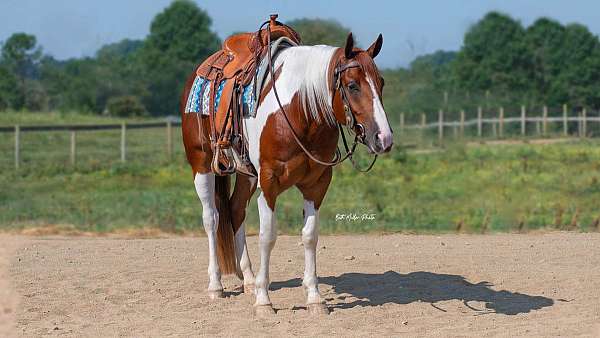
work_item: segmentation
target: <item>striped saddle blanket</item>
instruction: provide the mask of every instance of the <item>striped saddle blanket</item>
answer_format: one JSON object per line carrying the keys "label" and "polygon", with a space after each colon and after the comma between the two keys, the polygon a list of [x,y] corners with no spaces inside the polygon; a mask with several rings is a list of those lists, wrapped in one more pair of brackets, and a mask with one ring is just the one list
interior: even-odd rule
{"label": "striped saddle blanket", "polygon": [[[268,82],[270,77],[268,71],[268,61],[266,57],[261,60],[259,67],[258,66],[256,71],[256,76],[251,83],[243,87],[242,96],[242,111],[244,117],[254,117],[256,114],[257,93],[261,92],[262,85]],[[196,76],[189,94],[187,100],[185,109],[185,113],[199,113],[203,115],[209,115],[209,108],[211,95],[210,91],[212,87],[210,81],[200,76]],[[274,60],[281,51],[289,47],[298,45],[286,37],[281,37],[271,44],[271,52]],[[221,97],[222,92],[226,81],[232,81],[231,80],[222,80],[217,87],[214,103],[215,105],[214,109],[217,110]],[[259,84],[254,93],[254,81]]]}

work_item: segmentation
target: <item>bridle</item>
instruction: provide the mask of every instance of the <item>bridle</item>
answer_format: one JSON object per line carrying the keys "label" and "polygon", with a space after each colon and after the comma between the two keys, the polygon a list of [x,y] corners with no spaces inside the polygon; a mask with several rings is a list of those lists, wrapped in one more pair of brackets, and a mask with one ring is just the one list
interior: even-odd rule
{"label": "bridle", "polygon": [[352,60],[351,62],[341,65],[340,66],[339,60],[334,70],[334,86],[333,90],[332,101],[335,100],[336,91],[339,91],[341,96],[346,121],[346,125],[348,129],[354,132],[355,138],[351,149],[349,149],[342,124],[338,122],[338,126],[346,153],[351,155],[349,157],[355,169],[361,172],[369,172],[374,165],[377,159],[377,154],[375,154],[372,163],[365,169],[360,169],[354,160],[353,155],[358,142],[366,145],[366,134],[364,126],[357,121],[356,116],[348,99],[346,90],[341,81],[341,74],[351,68],[363,68],[358,61]]}
{"label": "bridle", "polygon": [[346,154],[342,156],[339,147],[336,147],[336,152],[333,160],[330,162],[323,161],[315,157],[303,144],[293,127],[281,102],[275,84],[276,80],[274,69],[270,45],[271,45],[271,34],[269,21],[267,21],[260,26],[258,32],[260,33],[263,27],[266,26],[267,34],[267,43],[268,69],[271,79],[273,92],[279,107],[285,119],[295,141],[307,156],[316,163],[326,166],[334,166],[339,164],[349,158],[354,168],[361,172],[367,172],[371,170],[377,159],[377,153],[370,165],[365,169],[360,169],[353,158],[354,153],[358,144],[362,143],[366,145],[365,138],[366,138],[364,125],[358,123],[350,103],[347,97],[345,88],[341,83],[341,74],[350,68],[363,67],[355,60],[343,65],[338,64],[334,70],[334,81],[335,85],[332,99],[334,99],[336,91],[340,92],[344,106],[344,110],[346,119],[346,124],[350,130],[354,131],[355,137],[352,146],[349,147],[341,123],[337,122],[338,129],[341,135]]}

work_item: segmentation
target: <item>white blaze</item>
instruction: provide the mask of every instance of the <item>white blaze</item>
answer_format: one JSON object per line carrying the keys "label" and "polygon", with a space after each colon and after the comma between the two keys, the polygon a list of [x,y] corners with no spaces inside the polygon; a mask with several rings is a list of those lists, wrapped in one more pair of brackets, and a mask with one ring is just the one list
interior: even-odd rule
{"label": "white blaze", "polygon": [[386,114],[383,107],[379,96],[373,82],[370,77],[367,76],[367,81],[371,89],[373,98],[373,111],[375,122],[379,130],[378,136],[381,142],[384,149],[388,148],[392,144],[393,140],[393,136],[387,118]]}

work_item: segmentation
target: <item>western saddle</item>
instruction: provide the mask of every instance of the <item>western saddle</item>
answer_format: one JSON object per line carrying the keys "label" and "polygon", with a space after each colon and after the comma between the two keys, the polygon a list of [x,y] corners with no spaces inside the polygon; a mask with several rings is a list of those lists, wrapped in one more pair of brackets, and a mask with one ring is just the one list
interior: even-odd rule
{"label": "western saddle", "polygon": [[[257,88],[260,90],[262,84],[256,82],[256,75],[262,59],[267,55],[271,42],[282,37],[286,37],[296,44],[300,44],[300,37],[292,28],[277,21],[277,15],[275,14],[254,33],[242,33],[231,36],[225,40],[221,49],[209,57],[197,68],[196,75],[210,81],[209,102],[210,139],[213,152],[212,167],[213,172],[218,175],[228,175],[237,171],[254,177],[257,173],[250,163],[247,151],[247,146],[243,130],[243,95],[244,87],[253,84],[253,89],[255,104],[258,104]],[[220,86],[222,86],[218,107],[214,104]],[[237,151],[238,157],[233,153]]]}

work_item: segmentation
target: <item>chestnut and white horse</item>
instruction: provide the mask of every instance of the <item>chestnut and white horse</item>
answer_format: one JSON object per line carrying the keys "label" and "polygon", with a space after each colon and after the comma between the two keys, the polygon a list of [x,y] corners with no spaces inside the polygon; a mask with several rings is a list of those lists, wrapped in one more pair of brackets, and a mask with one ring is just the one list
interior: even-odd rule
{"label": "chestnut and white horse", "polygon": [[[302,239],[305,252],[305,266],[303,284],[307,292],[307,307],[311,313],[328,313],[327,308],[319,292],[316,270],[316,252],[319,224],[319,211],[332,177],[332,167],[318,163],[314,158],[327,162],[334,158],[338,142],[338,126],[352,123],[351,127],[359,126],[363,142],[372,153],[380,154],[390,151],[393,141],[392,132],[381,101],[383,80],[373,60],[380,51],[383,40],[381,34],[366,51],[355,47],[351,33],[344,48],[325,46],[301,46],[291,47],[281,52],[274,61],[275,76],[263,87],[256,116],[245,118],[243,122],[250,160],[258,174],[257,178],[237,174],[232,195],[228,176],[215,176],[211,171],[212,153],[209,138],[208,118],[199,114],[184,113],[185,101],[193,84],[194,74],[188,79],[182,98],[182,130],[186,154],[193,171],[195,187],[202,205],[203,224],[208,237],[209,251],[208,273],[209,277],[208,294],[210,298],[223,297],[222,274],[236,273],[243,281],[245,292],[256,292],[255,312],[259,314],[274,313],[269,296],[269,261],[277,236],[275,213],[277,197],[285,190],[296,186],[304,197]],[[246,206],[258,186],[260,190],[258,201],[260,224],[259,238],[260,266],[255,278],[250,261],[246,243],[244,223]],[[306,151],[297,143],[301,141]],[[273,80],[276,87],[273,92]]]}

